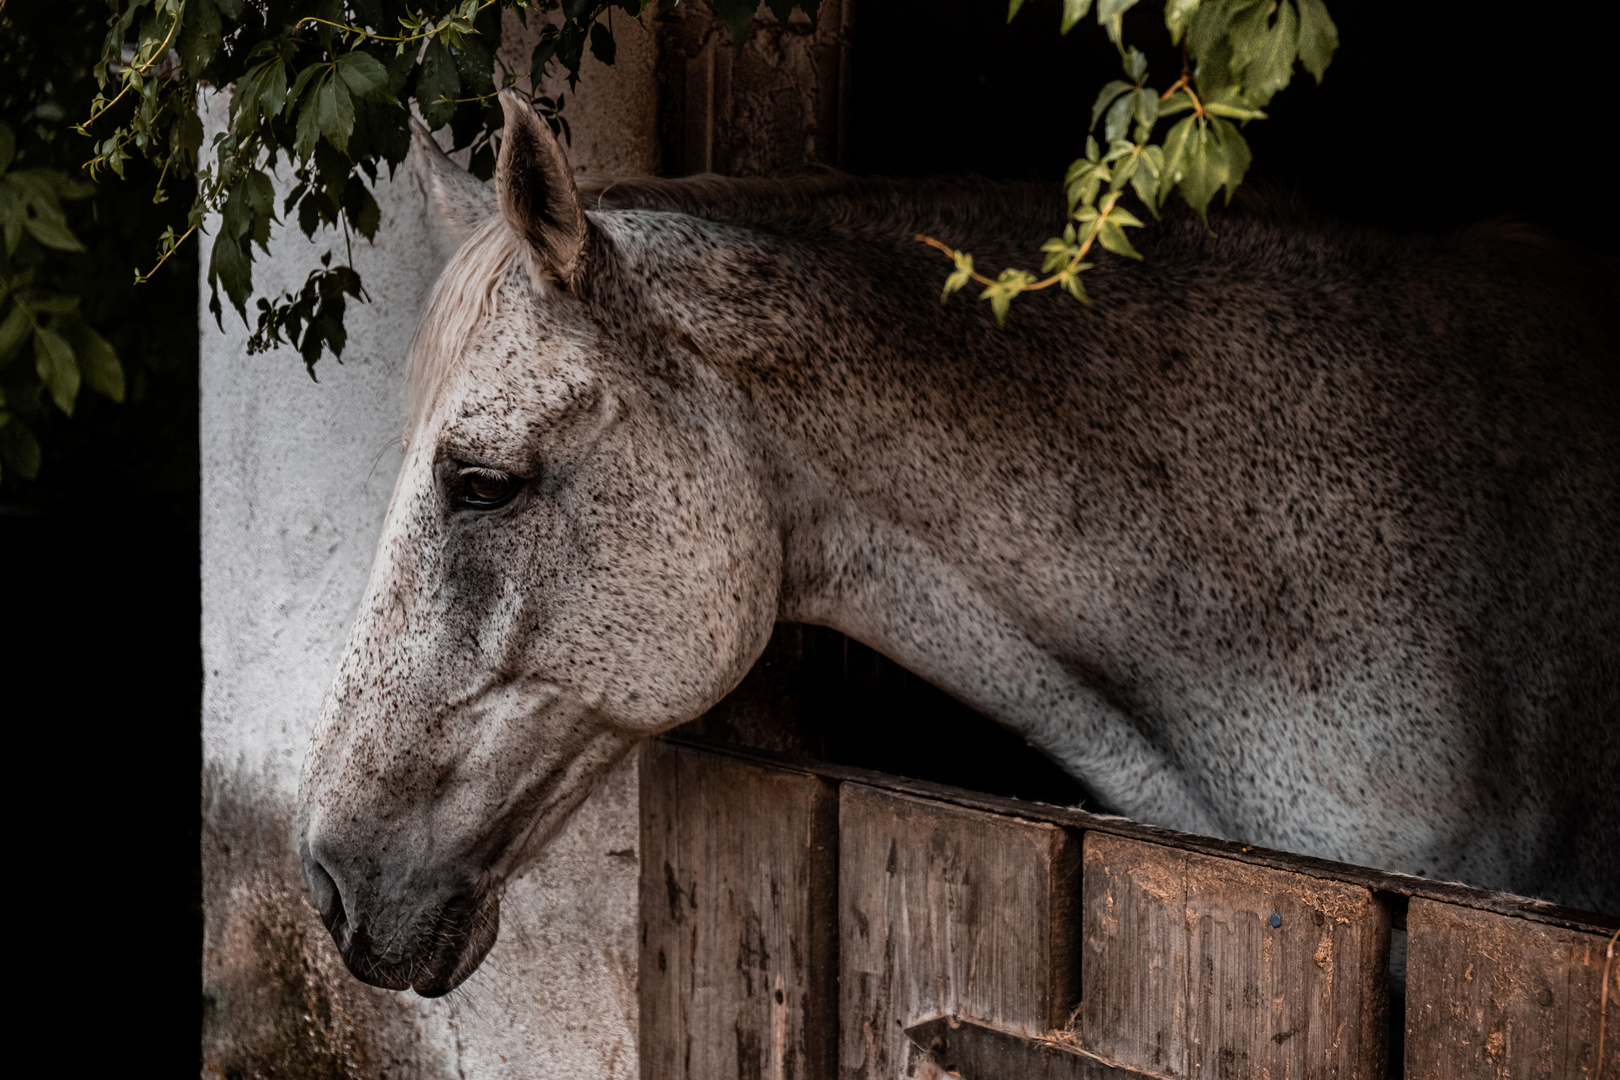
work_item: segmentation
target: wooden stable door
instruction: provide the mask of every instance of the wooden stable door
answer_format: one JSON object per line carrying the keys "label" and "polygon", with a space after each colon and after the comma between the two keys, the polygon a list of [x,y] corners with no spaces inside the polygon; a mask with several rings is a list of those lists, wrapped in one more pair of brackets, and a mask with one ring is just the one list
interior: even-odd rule
{"label": "wooden stable door", "polygon": [[[894,1080],[959,1076],[966,1080],[1375,1080],[1386,1077],[1390,1025],[1405,1023],[1405,1075],[1415,1080],[1596,1078],[1608,917],[1552,909],[1532,901],[1195,837],[1072,810],[1007,800],[867,772],[720,747],[653,740],[642,757],[640,1047],[643,1080]],[[1409,970],[1406,1016],[1390,1017],[1388,965],[1393,912],[1407,906]],[[1620,1037],[1604,1041],[1605,1076],[1620,1080]]]}

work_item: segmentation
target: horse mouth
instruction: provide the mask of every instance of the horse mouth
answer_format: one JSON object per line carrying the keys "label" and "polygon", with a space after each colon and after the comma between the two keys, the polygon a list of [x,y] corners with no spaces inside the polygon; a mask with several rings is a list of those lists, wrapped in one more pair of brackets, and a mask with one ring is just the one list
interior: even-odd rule
{"label": "horse mouth", "polygon": [[420,935],[421,945],[414,955],[396,962],[379,955],[365,930],[356,931],[340,951],[346,967],[359,981],[388,990],[414,989],[422,998],[442,997],[463,983],[479,966],[497,939],[499,924],[499,895],[491,889],[478,895],[456,895],[444,904],[427,930]]}

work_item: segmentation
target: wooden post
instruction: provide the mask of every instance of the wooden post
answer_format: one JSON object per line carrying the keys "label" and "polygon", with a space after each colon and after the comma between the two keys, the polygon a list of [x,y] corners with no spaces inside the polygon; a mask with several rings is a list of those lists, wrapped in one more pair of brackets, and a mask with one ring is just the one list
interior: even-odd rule
{"label": "wooden post", "polygon": [[[1601,990],[1608,940],[1599,935],[1414,897],[1407,914],[1408,944],[1406,1075],[1411,1080],[1462,1080],[1474,1077],[1508,1080],[1593,1078],[1597,1072]],[[1611,984],[1603,1076],[1620,1080],[1620,999]]]}
{"label": "wooden post", "polygon": [[1112,1061],[1167,1077],[1380,1078],[1386,1073],[1390,915],[1366,888],[1093,832],[1085,835],[1082,970],[1082,1042],[1086,1049]]}
{"label": "wooden post", "polygon": [[762,1080],[831,1080],[836,1060],[837,894],[837,789],[823,778],[648,740],[641,765],[641,843],[640,1060],[643,1080],[710,1080],[724,1076]]}
{"label": "wooden post", "polygon": [[1034,1035],[1065,1025],[1077,1001],[1078,847],[1073,834],[1060,827],[956,807],[846,782],[840,798],[840,1077],[846,1080],[897,1080],[910,1069],[910,1043],[903,1028],[942,1013],[959,1013],[1005,1030]]}

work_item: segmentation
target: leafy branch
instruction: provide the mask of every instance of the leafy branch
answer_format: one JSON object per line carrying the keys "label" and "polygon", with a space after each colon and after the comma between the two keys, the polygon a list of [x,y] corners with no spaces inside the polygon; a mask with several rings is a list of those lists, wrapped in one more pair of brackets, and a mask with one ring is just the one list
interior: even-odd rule
{"label": "leafy branch", "polygon": [[[565,140],[564,96],[541,93],[545,79],[559,68],[574,86],[587,47],[606,64],[615,58],[611,30],[599,17],[614,6],[638,18],[649,0],[253,0],[114,0],[96,76],[101,88],[78,131],[94,138],[89,174],[123,176],[126,161],[142,157],[160,168],[156,202],[166,199],[165,181],[194,180],[197,189],[183,226],[164,230],[152,269],[134,273],[137,283],[148,279],[194,237],[212,231],[207,267],[210,310],[221,324],[227,303],[248,324],[250,302],[258,310],[249,352],[290,345],[299,351],[310,371],[327,351],[340,358],[347,339],[342,323],[347,301],[366,296],[358,271],[327,253],[299,291],[257,296],[253,271],[278,230],[293,222],[312,240],[323,227],[343,232],[346,258],[351,234],[373,239],[382,217],[372,189],[385,165],[391,175],[409,151],[412,109],[434,132],[448,127],[451,148],[471,152],[471,172],[486,180],[494,169],[494,137],[503,120],[494,95],[526,78],[534,106]],[[496,70],[503,12],[545,18],[526,70]],[[198,94],[234,84],[224,129],[205,146]],[[292,190],[279,201],[272,177],[286,163]]]}
{"label": "leafy branch", "polygon": [[[87,198],[95,188],[52,168],[12,169],[16,147],[15,133],[9,125],[0,121],[0,234],[3,238],[3,255],[0,259],[0,373],[6,381],[0,387],[0,476],[7,468],[30,480],[38,473],[42,451],[28,414],[38,412],[35,400],[43,396],[63,414],[72,416],[82,387],[86,386],[115,401],[123,401],[125,386],[124,371],[113,348],[80,314],[80,299],[54,286],[43,271],[52,253],[82,254],[86,247],[68,226],[61,202]],[[32,373],[10,368],[27,348],[34,360]]]}
{"label": "leafy branch", "polygon": [[[1320,83],[1339,41],[1323,0],[1165,0],[1164,19],[1172,44],[1181,46],[1182,74],[1161,93],[1148,85],[1148,60],[1141,51],[1124,43],[1123,16],[1139,0],[1096,0],[1096,19],[1120,52],[1124,76],[1105,84],[1092,105],[1090,132],[1102,125],[1103,142],[1088,133],[1085,154],[1068,167],[1064,182],[1070,220],[1062,234],[1043,243],[1043,277],[1011,267],[993,279],[974,269],[972,256],[922,233],[914,237],[951,257],[955,267],[944,284],[942,302],[972,281],[985,286],[979,297],[989,301],[999,324],[1016,296],[1059,284],[1080,302],[1088,302],[1079,275],[1092,265],[1082,261],[1095,243],[1119,256],[1142,259],[1123,231],[1144,223],[1119,203],[1128,191],[1156,218],[1174,192],[1208,223],[1208,205],[1223,188],[1228,204],[1253,160],[1240,127],[1266,118],[1265,105],[1291,81],[1296,60]],[[1059,32],[1065,34],[1091,11],[1093,0],[1063,0]],[[1190,114],[1172,125],[1159,143],[1153,137],[1160,122],[1182,113]],[[1026,0],[1009,0],[1008,22],[1018,15]]]}

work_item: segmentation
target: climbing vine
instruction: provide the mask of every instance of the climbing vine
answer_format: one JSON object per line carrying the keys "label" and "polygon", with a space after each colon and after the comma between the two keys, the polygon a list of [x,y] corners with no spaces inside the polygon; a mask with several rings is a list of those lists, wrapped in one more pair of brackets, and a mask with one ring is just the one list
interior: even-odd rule
{"label": "climbing vine", "polygon": [[[1084,155],[1068,168],[1064,183],[1070,220],[1061,235],[1045,241],[1041,275],[1009,267],[993,279],[975,268],[972,256],[927,235],[914,237],[952,257],[955,267],[944,283],[942,301],[971,282],[978,282],[999,323],[1004,321],[1012,301],[1021,294],[1059,286],[1084,303],[1088,300],[1081,279],[1095,245],[1124,258],[1141,259],[1123,230],[1144,225],[1126,203],[1133,194],[1139,207],[1156,216],[1174,192],[1207,222],[1207,206],[1223,189],[1228,203],[1249,169],[1252,157],[1240,127],[1266,118],[1265,107],[1291,81],[1296,61],[1320,83],[1338,43],[1337,32],[1322,0],[1166,0],[1163,19],[1173,45],[1181,47],[1180,75],[1161,92],[1150,85],[1146,55],[1124,42],[1123,17],[1139,0],[1096,0],[1095,19],[1119,51],[1125,78],[1107,82],[1092,104]],[[1094,0],[1061,0],[1060,33],[1066,34],[1091,12]],[[1009,0],[1008,22],[1019,14],[1026,0]],[[1155,142],[1160,123],[1184,114]]]}

